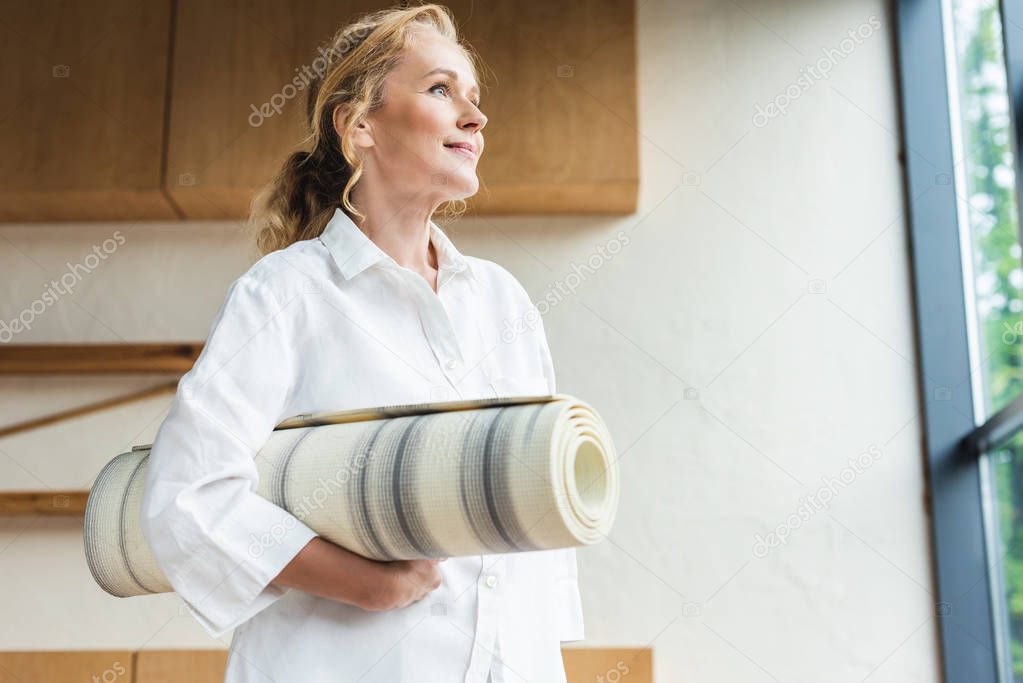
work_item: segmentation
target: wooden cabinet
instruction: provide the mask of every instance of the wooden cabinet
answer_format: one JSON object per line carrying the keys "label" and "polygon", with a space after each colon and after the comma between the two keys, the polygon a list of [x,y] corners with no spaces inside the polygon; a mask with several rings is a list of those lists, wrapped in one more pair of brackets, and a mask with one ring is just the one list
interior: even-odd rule
{"label": "wooden cabinet", "polygon": [[[359,12],[381,8],[380,3],[319,0],[230,2],[202,0],[178,0],[178,9],[168,153],[168,191],[189,219],[244,219],[255,191],[268,181],[304,136],[305,89],[286,88],[302,67],[311,65],[317,45],[331,37],[336,28]],[[281,110],[268,118],[253,115],[252,107],[259,109],[270,101]]]}
{"label": "wooden cabinet", "polygon": [[170,0],[94,0],[90,2],[43,1],[27,3],[3,2],[4,25],[0,34],[0,71],[4,85],[0,94],[0,221],[172,219],[178,217],[163,190],[162,169],[163,164],[171,11]]}
{"label": "wooden cabinet", "polygon": [[469,203],[481,213],[510,214],[533,213],[597,213],[620,214],[635,212],[639,177],[634,2],[589,2],[584,0],[558,3],[501,1],[470,9],[470,3],[449,4],[459,17],[470,17],[465,26],[469,39],[494,73],[494,83],[483,108],[490,120],[484,132],[488,145],[479,166],[481,190]]}
{"label": "wooden cabinet", "polygon": [[[378,2],[186,0],[138,3],[125,0],[39,4],[8,12],[13,31],[0,46],[5,80],[0,135],[6,153],[0,162],[0,220],[239,219],[246,217],[251,199],[302,141],[306,90],[289,87],[298,70],[312,63],[317,46],[358,13],[382,7]],[[546,2],[494,0],[483,5],[461,0],[446,3],[486,65],[483,111],[488,115],[486,151],[479,164],[480,192],[469,201],[470,211],[485,214],[585,213],[623,214],[635,211],[638,191],[638,145],[634,0]],[[266,118],[253,113],[269,101],[280,105],[280,113]]]}

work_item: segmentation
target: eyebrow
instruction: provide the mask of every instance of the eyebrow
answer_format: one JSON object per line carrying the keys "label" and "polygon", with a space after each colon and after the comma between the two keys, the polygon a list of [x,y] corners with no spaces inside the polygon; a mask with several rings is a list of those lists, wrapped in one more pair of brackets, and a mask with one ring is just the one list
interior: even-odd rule
{"label": "eyebrow", "polygon": [[[456,72],[450,69],[439,67],[421,76],[421,80],[435,73],[442,73],[447,75],[457,82],[458,76]],[[479,87],[475,85],[470,89],[478,95],[480,91]]]}

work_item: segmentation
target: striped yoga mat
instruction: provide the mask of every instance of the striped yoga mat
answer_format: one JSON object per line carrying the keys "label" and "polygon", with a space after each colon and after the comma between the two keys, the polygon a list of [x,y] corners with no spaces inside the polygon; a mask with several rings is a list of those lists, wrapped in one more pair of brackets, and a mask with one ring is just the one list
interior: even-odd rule
{"label": "striped yoga mat", "polygon": [[[258,494],[292,513],[324,538],[370,559],[384,560],[445,557],[562,548],[596,543],[609,532],[618,505],[619,483],[615,449],[605,423],[589,404],[565,394],[404,405],[299,415],[279,423],[256,458],[259,474]],[[141,495],[151,443],[118,455],[101,470],[87,500],[84,522],[85,553],[93,577],[106,592],[122,597],[172,591],[143,536],[139,524]]]}

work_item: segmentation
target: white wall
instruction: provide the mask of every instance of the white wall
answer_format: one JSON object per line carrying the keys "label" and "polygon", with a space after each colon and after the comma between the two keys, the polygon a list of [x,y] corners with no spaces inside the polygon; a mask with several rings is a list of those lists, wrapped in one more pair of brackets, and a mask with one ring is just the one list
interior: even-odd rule
{"label": "white wall", "polygon": [[[620,450],[624,485],[617,524],[609,541],[579,551],[588,645],[653,645],[658,681],[937,681],[937,641],[913,334],[910,268],[898,152],[898,118],[891,19],[879,0],[742,2],[639,0],[641,202],[637,215],[620,218],[579,217],[493,218],[466,221],[448,230],[463,251],[504,263],[538,300],[560,281],[570,290],[544,316],[562,390],[586,398],[607,418]],[[251,253],[233,223],[0,226],[0,267],[6,292],[0,312],[7,321],[40,295],[48,283],[118,230],[126,241],[16,342],[202,339],[230,281],[246,269]],[[0,519],[0,644],[6,649],[222,647],[178,608],[174,595],[122,600],[109,597],[93,584],[81,552],[80,521]],[[112,455],[153,438],[170,400],[168,396],[0,441],[0,476],[4,488],[84,488]],[[150,385],[155,378],[101,378],[0,380],[0,405],[6,423]],[[827,79],[810,76],[783,116],[754,121],[754,113],[795,83],[801,72],[859,28],[868,36],[832,51]],[[850,459],[872,454],[823,510],[790,520],[829,478],[840,478]],[[621,230],[629,244],[582,279],[572,281],[573,268],[618,239]],[[787,543],[758,558],[756,539],[787,523],[793,527]]]}

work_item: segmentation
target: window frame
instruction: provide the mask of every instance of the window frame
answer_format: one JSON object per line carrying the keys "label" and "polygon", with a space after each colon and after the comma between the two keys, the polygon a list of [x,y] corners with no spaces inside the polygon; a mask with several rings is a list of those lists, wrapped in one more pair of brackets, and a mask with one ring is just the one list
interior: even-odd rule
{"label": "window frame", "polygon": [[[929,491],[928,498],[937,592],[935,612],[941,639],[941,656],[945,680],[996,683],[1011,679],[1011,651],[1003,636],[1008,633],[1007,613],[1000,605],[1002,558],[989,556],[997,538],[996,517],[984,508],[991,500],[988,454],[1023,431],[1023,394],[976,427],[973,385],[981,368],[971,368],[968,296],[960,234],[961,225],[956,192],[955,139],[952,116],[959,95],[948,92],[946,0],[898,0],[896,36],[904,177],[910,239],[918,354],[918,382],[924,419],[924,439]],[[1015,114],[1023,108],[1023,1],[999,2],[1002,21],[1018,205],[1023,208],[1023,177],[1019,173],[1023,119]]]}

